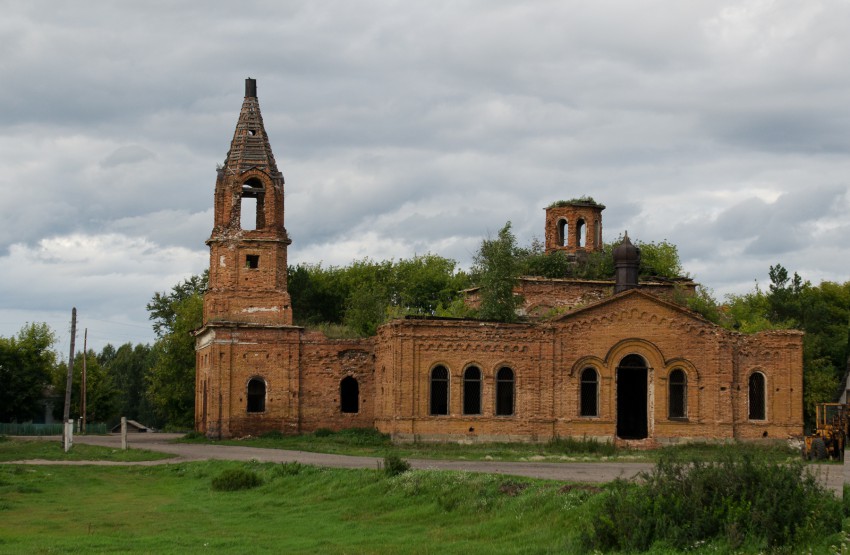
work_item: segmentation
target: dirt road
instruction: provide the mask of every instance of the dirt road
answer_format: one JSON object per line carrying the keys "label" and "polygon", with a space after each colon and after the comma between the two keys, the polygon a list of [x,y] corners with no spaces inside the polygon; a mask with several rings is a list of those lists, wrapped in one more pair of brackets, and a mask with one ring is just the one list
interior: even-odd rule
{"label": "dirt road", "polygon": [[[136,463],[119,463],[103,461],[97,463],[82,461],[74,464],[145,465],[165,464],[197,460],[254,460],[266,462],[297,462],[310,465],[341,468],[378,468],[381,458],[342,455],[212,444],[196,444],[172,443],[180,434],[153,433],[129,435],[130,447],[172,454],[174,458]],[[653,468],[651,463],[614,462],[568,463],[435,460],[408,459],[413,468],[455,470],[513,475],[556,480],[567,482],[605,483],[618,478],[631,478],[641,472]],[[809,467],[822,483],[840,495],[850,466],[846,462],[844,467],[837,465],[813,465]],[[120,435],[76,436],[74,442],[120,448]],[[65,462],[38,461],[37,464],[70,464]]]}

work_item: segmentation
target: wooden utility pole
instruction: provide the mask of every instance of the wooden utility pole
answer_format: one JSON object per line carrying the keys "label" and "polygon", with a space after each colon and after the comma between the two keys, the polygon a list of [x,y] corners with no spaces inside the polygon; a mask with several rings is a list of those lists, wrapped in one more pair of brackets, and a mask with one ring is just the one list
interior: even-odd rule
{"label": "wooden utility pole", "polygon": [[63,435],[63,447],[66,452],[70,449],[71,438],[68,437],[69,433],[67,424],[70,418],[70,413],[71,395],[74,358],[76,326],[76,307],[72,308],[71,334],[70,339],[70,353],[68,367],[63,418],[63,426],[66,431]]}
{"label": "wooden utility pole", "polygon": [[84,352],[82,373],[81,380],[81,425],[80,434],[86,434],[86,409],[87,373],[87,328],[85,328],[84,335]]}

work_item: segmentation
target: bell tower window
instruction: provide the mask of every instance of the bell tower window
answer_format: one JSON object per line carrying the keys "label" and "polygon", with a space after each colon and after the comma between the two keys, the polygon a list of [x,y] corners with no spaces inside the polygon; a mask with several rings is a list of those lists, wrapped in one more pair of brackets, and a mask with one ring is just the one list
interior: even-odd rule
{"label": "bell tower window", "polygon": [[259,269],[259,255],[246,254],[246,260],[245,267],[248,269]]}
{"label": "bell tower window", "polygon": [[251,178],[242,185],[240,201],[240,228],[247,231],[260,229],[265,227],[265,209],[264,205],[265,189],[263,184],[258,178]]}

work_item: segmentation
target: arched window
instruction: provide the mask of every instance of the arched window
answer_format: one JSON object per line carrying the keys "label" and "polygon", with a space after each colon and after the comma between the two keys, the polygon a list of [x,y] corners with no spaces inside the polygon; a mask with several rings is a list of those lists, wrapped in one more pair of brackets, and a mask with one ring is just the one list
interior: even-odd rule
{"label": "arched window", "polygon": [[584,219],[578,219],[576,226],[576,247],[586,247],[586,227]]}
{"label": "arched window", "polygon": [[357,380],[351,376],[346,376],[340,383],[340,407],[342,413],[359,413],[359,385]]}
{"label": "arched window", "polygon": [[595,368],[585,368],[581,374],[580,407],[580,416],[593,417],[598,416],[598,376]]}
{"label": "arched window", "polygon": [[557,244],[562,247],[567,244],[567,237],[568,223],[566,219],[559,219],[557,226]]}
{"label": "arched window", "polygon": [[668,378],[668,417],[672,419],[679,418],[687,418],[687,376],[683,370],[679,369],[675,369],[670,374]]}
{"label": "arched window", "polygon": [[465,370],[463,384],[463,414],[474,415],[481,414],[481,372],[479,368],[472,366]]}
{"label": "arched window", "polygon": [[265,227],[264,202],[265,189],[262,182],[256,178],[251,178],[245,182],[242,186],[240,202],[240,228],[244,230],[256,230]]}
{"label": "arched window", "polygon": [[444,366],[437,366],[432,370],[431,377],[430,412],[431,415],[448,415],[448,410],[449,376],[448,371]]}
{"label": "arched window", "polygon": [[503,367],[498,370],[496,377],[496,416],[506,416],[514,414],[514,373],[509,367]]}
{"label": "arched window", "polygon": [[262,378],[256,377],[250,379],[247,386],[247,412],[252,413],[265,412],[266,383]]}
{"label": "arched window", "polygon": [[755,372],[749,376],[749,411],[748,418],[751,420],[766,420],[765,376],[759,372]]}

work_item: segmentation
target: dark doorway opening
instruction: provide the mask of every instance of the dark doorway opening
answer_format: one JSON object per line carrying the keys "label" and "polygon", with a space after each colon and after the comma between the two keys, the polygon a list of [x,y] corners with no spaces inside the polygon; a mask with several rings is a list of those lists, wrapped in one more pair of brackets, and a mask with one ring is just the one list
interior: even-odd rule
{"label": "dark doorway opening", "polygon": [[622,359],[617,369],[617,437],[624,439],[644,439],[648,437],[648,368],[643,358],[638,355],[628,355]]}
{"label": "dark doorway opening", "polygon": [[340,382],[340,393],[341,413],[359,413],[359,386],[358,381],[349,375]]}

